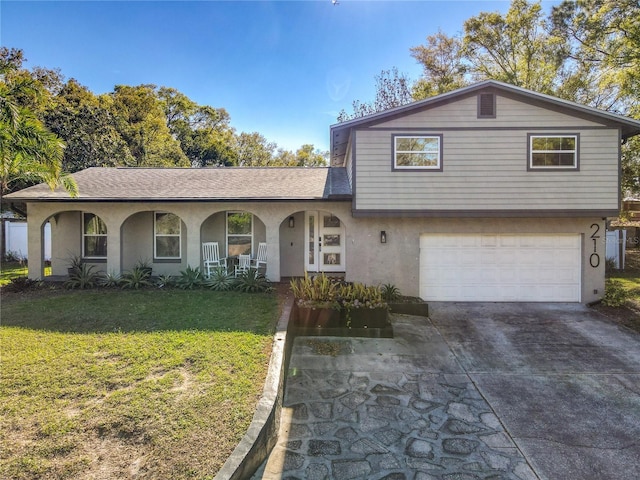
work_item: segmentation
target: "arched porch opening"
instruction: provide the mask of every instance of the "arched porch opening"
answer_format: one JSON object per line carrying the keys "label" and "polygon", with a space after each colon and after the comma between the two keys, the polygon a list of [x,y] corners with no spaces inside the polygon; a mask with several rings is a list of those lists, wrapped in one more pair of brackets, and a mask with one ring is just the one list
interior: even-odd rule
{"label": "arched porch opening", "polygon": [[134,213],[125,219],[121,226],[121,272],[125,272],[142,263],[151,266],[153,275],[177,275],[187,267],[188,242],[187,241],[188,233],[186,225],[179,215],[169,211],[159,210],[146,210]]}
{"label": "arched porch opening", "polygon": [[[230,269],[238,255],[248,254],[254,257],[257,253],[259,243],[266,242],[266,226],[259,216],[247,210],[228,210],[214,213],[205,219],[201,226],[200,237],[201,243],[210,242],[218,242],[220,255],[229,259],[228,265]],[[202,251],[200,257],[200,265],[202,268]]]}
{"label": "arched porch opening", "polygon": [[[94,266],[95,272],[105,272],[107,260],[107,226],[102,217],[89,210],[68,210],[55,213],[49,217],[40,225],[41,233],[41,246],[40,250],[42,257],[43,273],[49,273],[53,277],[62,277],[68,275],[68,270],[73,262],[79,261]],[[50,248],[46,244],[48,235],[46,233],[47,227],[50,231]],[[47,272],[47,249],[51,265],[51,270]]]}

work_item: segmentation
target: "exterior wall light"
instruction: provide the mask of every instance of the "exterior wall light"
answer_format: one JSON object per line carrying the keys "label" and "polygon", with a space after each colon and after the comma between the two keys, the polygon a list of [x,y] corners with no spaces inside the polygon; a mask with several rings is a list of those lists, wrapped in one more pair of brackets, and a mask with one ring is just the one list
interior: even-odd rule
{"label": "exterior wall light", "polygon": [[381,231],[380,234],[380,243],[386,244],[385,243],[387,242],[387,238],[386,231]]}
{"label": "exterior wall light", "polygon": [[293,216],[290,216],[288,220],[288,224],[289,228],[294,228],[295,226],[295,220]]}

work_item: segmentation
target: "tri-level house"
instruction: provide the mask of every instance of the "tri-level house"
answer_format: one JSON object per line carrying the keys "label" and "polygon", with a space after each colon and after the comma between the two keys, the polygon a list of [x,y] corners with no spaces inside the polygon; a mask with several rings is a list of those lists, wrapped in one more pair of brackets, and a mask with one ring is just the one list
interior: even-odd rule
{"label": "tri-level house", "polygon": [[370,284],[395,284],[403,293],[434,301],[541,301],[590,302],[603,297],[604,283],[606,218],[617,216],[620,206],[620,144],[640,132],[640,121],[494,81],[485,81],[449,93],[331,126],[330,168],[238,168],[170,169],[92,168],[74,174],[81,194],[76,199],[40,184],[6,196],[18,208],[27,209],[29,228],[29,277],[43,277],[43,227],[51,224],[53,275],[65,275],[69,256],[79,256],[106,272],[123,273],[142,258],[152,263],[154,274],[177,274],[188,266],[203,266],[201,243],[217,242],[224,257],[256,253],[259,243],[267,243],[267,277],[274,281],[311,272],[328,272]]}

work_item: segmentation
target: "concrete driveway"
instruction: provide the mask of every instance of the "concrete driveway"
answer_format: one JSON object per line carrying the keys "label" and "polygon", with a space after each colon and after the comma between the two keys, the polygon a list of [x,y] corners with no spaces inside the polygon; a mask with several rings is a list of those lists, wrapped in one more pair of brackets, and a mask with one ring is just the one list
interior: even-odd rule
{"label": "concrete driveway", "polygon": [[433,304],[431,320],[451,349],[464,370],[497,415],[509,435],[541,479],[640,479],[640,336],[612,324],[598,314],[580,305],[566,304]]}
{"label": "concrete driveway", "polygon": [[640,479],[640,335],[621,329],[581,304],[433,303],[430,318],[393,315],[395,339],[375,339],[300,337],[295,340],[288,376],[278,444],[255,478],[430,480]]}

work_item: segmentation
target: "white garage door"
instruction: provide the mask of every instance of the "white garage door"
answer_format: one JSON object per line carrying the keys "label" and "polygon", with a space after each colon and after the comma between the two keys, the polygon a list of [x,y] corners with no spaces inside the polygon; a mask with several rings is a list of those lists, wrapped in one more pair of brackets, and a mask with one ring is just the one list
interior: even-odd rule
{"label": "white garage door", "polygon": [[581,255],[581,235],[490,235],[470,234],[466,235],[422,234],[420,240],[420,294],[423,299],[435,301],[566,301],[575,302],[580,301]]}

